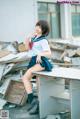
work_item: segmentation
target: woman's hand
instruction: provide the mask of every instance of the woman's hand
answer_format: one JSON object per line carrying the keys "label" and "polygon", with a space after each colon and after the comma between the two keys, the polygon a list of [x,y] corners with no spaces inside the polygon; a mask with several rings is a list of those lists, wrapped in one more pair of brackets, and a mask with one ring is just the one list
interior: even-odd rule
{"label": "woman's hand", "polygon": [[37,54],[36,63],[41,63],[41,57],[42,56],[38,55]]}
{"label": "woman's hand", "polygon": [[24,43],[26,50],[29,50],[30,49],[29,45],[30,39],[29,37],[25,39]]}

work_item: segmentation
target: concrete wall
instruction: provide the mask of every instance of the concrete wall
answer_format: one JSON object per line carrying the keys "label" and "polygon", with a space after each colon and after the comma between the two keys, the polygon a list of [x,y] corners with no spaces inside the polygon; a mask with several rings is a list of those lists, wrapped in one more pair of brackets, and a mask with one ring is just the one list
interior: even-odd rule
{"label": "concrete wall", "polygon": [[18,40],[19,42],[23,41],[30,32],[32,32],[33,29],[36,21],[37,19],[37,12],[36,1],[34,0],[0,0],[0,41],[16,41]]}

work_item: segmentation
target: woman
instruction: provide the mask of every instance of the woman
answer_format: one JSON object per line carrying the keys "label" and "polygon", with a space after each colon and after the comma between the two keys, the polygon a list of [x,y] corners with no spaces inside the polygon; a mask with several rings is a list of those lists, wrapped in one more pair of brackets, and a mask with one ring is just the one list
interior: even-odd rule
{"label": "woman", "polygon": [[34,101],[34,98],[32,90],[32,86],[30,81],[33,75],[32,76],[32,72],[37,71],[41,71],[45,70],[47,71],[51,71],[52,67],[52,66],[48,59],[49,58],[51,57],[51,52],[47,39],[46,41],[46,36],[48,36],[49,32],[49,26],[47,22],[48,21],[41,20],[37,22],[35,28],[35,32],[33,36],[27,40],[27,44],[25,45],[28,45],[29,51],[28,51],[32,56],[32,57],[29,63],[28,68],[28,69],[22,78],[23,83],[25,87],[26,91],[28,95],[28,101],[30,104],[30,108],[28,109],[30,114],[34,114],[38,113],[39,109],[38,111],[38,101]]}

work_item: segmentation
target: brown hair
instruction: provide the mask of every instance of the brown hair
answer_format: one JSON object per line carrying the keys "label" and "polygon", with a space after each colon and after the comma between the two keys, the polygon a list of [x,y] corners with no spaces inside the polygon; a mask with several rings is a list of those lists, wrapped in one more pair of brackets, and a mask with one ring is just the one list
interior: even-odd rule
{"label": "brown hair", "polygon": [[50,30],[48,22],[44,20],[39,20],[36,24],[36,26],[40,26],[42,31],[42,35],[47,36],[49,34]]}

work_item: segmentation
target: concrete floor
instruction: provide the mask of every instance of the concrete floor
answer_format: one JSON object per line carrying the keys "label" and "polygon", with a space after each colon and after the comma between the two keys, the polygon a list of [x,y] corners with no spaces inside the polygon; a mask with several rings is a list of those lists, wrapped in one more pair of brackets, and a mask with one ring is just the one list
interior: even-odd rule
{"label": "concrete floor", "polygon": [[[27,110],[27,109],[29,105],[27,102],[24,106],[16,106],[9,103],[8,105],[5,105],[3,110],[8,110],[9,112],[9,119],[40,119],[39,116],[40,115],[30,115],[28,111]],[[69,111],[69,113],[66,112],[65,114],[65,112],[61,114],[60,119],[71,119],[71,115]],[[53,116],[54,117],[49,117],[49,119],[53,119],[55,117]],[[4,119],[7,119],[5,117]],[[0,118],[1,119],[2,119],[4,118]],[[46,118],[45,117],[45,119],[46,119]],[[57,119],[57,118],[56,117],[56,119]]]}
{"label": "concrete floor", "polygon": [[9,110],[9,119],[39,119],[39,115],[29,115],[29,112],[27,112],[28,104],[23,105],[25,106],[17,106],[12,108],[8,106],[10,105],[5,106],[4,109],[5,110]]}

